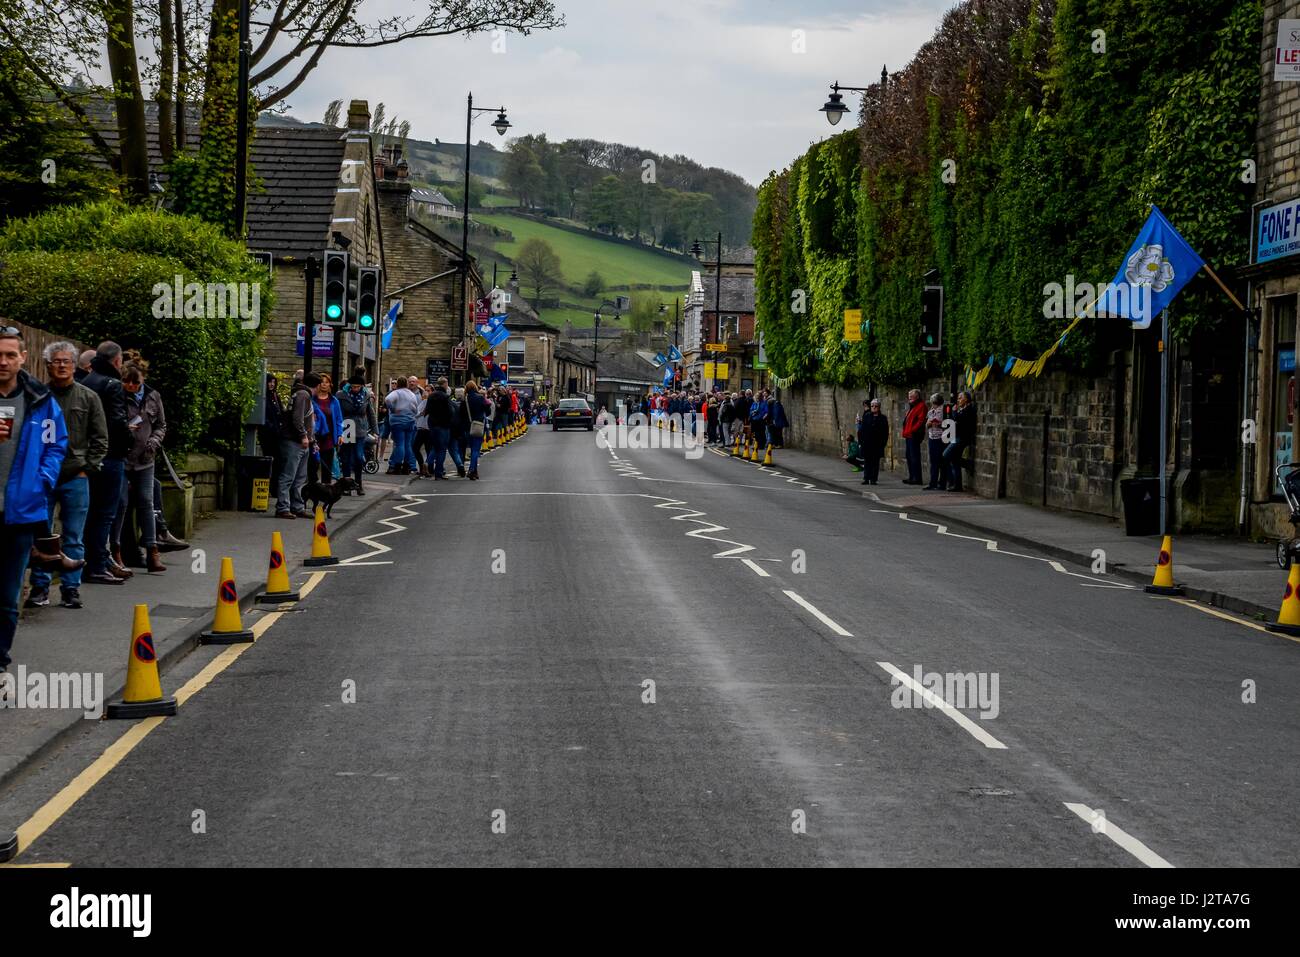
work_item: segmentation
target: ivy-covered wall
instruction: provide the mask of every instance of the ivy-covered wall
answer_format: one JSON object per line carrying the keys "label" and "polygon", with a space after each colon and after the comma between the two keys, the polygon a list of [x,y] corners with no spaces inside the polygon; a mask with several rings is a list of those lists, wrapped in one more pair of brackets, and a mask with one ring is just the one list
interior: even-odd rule
{"label": "ivy-covered wall", "polygon": [[[1059,336],[1071,319],[1043,317],[1047,284],[1109,281],[1153,202],[1215,268],[1243,262],[1254,185],[1245,163],[1252,158],[1258,89],[1261,12],[1259,0],[969,0],[949,13],[937,33],[907,68],[865,94],[859,126],[820,143],[761,185],[754,224],[757,319],[775,375],[842,385],[903,380],[945,370],[950,360],[982,368],[993,356],[997,375],[1007,357],[1035,358]],[[1197,278],[1171,308],[1173,334],[1182,340],[1231,316],[1232,307],[1208,279]],[[1127,324],[1088,318],[1068,338],[1051,363],[1085,370],[1127,335]],[[944,353],[927,357],[918,347],[922,276],[936,268],[945,288]],[[870,328],[863,342],[845,342],[843,312],[860,307]]]}

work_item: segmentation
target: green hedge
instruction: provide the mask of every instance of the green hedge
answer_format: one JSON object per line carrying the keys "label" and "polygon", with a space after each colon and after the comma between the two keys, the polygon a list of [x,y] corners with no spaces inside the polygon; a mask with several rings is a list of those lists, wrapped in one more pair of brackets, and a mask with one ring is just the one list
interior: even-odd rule
{"label": "green hedge", "polygon": [[[950,12],[937,34],[903,73],[891,75],[883,103],[877,86],[869,93],[862,126],[823,141],[761,186],[754,224],[757,320],[775,373],[843,384],[910,379],[926,370],[927,357],[917,347],[922,276],[937,267],[945,287],[945,354],[927,361],[985,364],[991,356],[1035,358],[1070,321],[1043,318],[1044,287],[1049,283],[1108,281],[1154,202],[1203,256],[1217,267],[1243,260],[1253,184],[1242,181],[1242,161],[1252,158],[1259,86],[1260,2],[1190,0],[1174,5],[1147,0],[993,0],[976,10],[966,3]],[[1207,280],[1193,282],[1171,310],[1175,335],[1183,338],[1228,316],[1232,308]],[[1121,325],[1086,319],[1052,361],[1082,367],[1099,356],[1098,341],[1114,342]],[[863,343],[844,342],[843,309],[857,307],[871,324]],[[792,293],[802,288],[809,296],[807,312],[792,312]],[[944,183],[945,160],[955,164],[955,182]],[[1095,52],[1096,30],[1105,30],[1105,52]]]}
{"label": "green hedge", "polygon": [[106,203],[64,208],[11,223],[0,234],[0,315],[93,345],[107,338],[140,351],[150,362],[149,381],[162,391],[169,421],[168,447],[181,451],[206,450],[225,453],[239,445],[242,422],[258,393],[259,332],[241,329],[239,318],[154,318],[155,284],[173,285],[178,273],[184,282],[261,283],[261,321],[266,322],[274,305],[264,269],[249,258],[242,245],[225,238],[217,227],[192,218]]}

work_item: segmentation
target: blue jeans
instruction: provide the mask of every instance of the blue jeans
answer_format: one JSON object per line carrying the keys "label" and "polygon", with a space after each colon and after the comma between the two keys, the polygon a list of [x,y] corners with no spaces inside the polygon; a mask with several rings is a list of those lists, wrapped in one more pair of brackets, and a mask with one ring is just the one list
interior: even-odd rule
{"label": "blue jeans", "polygon": [[464,452],[466,448],[466,441],[463,435],[459,434],[450,434],[448,450],[451,458],[458,470],[464,470],[465,465],[464,456]]}
{"label": "blue jeans", "polygon": [[277,493],[276,509],[280,514],[287,511],[300,512],[305,511],[305,505],[302,494],[307,478],[307,462],[309,451],[299,440],[281,439],[281,458],[282,462]]}
{"label": "blue jeans", "polygon": [[929,486],[933,488],[946,489],[948,482],[948,473],[943,463],[945,445],[943,439],[927,439],[928,443],[930,474]]}
{"label": "blue jeans", "polygon": [[87,564],[83,570],[87,574],[101,574],[106,572],[109,555],[109,539],[118,509],[125,480],[124,459],[104,458],[91,490],[91,507],[84,528],[83,539],[85,543]]}
{"label": "blue jeans", "polygon": [[23,576],[26,571],[33,542],[34,534],[30,525],[19,526],[4,524],[0,515],[0,667],[6,667],[12,662],[9,653],[12,647],[18,619],[18,604]]}
{"label": "blue jeans", "polygon": [[412,445],[415,430],[413,417],[403,416],[390,416],[389,421],[390,432],[394,445],[389,461],[390,469],[405,465],[409,466],[413,464],[414,460]]}
{"label": "blue jeans", "polygon": [[905,453],[909,481],[919,484],[921,479],[921,438],[905,438]]}
{"label": "blue jeans", "polygon": [[360,442],[344,444],[339,447],[337,459],[342,472],[343,477],[351,477],[360,485],[362,481],[366,459],[364,442]]}
{"label": "blue jeans", "polygon": [[[82,559],[85,555],[83,535],[90,506],[90,494],[89,479],[83,476],[69,480],[56,488],[51,497],[49,509],[49,521],[53,522],[56,503],[59,508],[61,520],[62,553],[71,559]],[[82,569],[60,571],[60,589],[65,593],[70,589],[78,589],[81,582]],[[32,588],[48,591],[51,581],[51,572],[32,568],[30,579]]]}
{"label": "blue jeans", "polygon": [[949,488],[954,491],[962,491],[963,483],[961,460],[965,447],[959,442],[954,442],[945,449],[943,455],[943,461],[949,476]]}
{"label": "blue jeans", "polygon": [[469,473],[476,473],[482,445],[484,440],[483,437],[468,437],[468,443],[470,456],[469,469]]}
{"label": "blue jeans", "polygon": [[445,458],[450,445],[451,437],[449,428],[434,427],[429,429],[432,447],[428,459],[428,465],[434,476],[439,477],[445,476]]}

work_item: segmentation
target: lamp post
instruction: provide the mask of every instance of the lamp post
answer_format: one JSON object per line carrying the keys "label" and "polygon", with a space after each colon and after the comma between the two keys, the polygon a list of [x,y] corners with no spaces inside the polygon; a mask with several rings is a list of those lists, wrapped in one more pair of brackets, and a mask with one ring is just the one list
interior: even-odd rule
{"label": "lamp post", "polygon": [[[719,231],[716,240],[705,240],[695,239],[690,250],[697,259],[702,255],[702,245],[717,245],[717,255],[715,285],[715,334],[720,336],[721,331],[720,322],[720,295],[722,275],[722,261],[723,239],[721,231]],[[714,365],[714,379],[715,385],[717,380],[717,363],[715,351],[709,349],[709,356]]]}
{"label": "lamp post", "polygon": [[[828,121],[832,126],[837,125],[848,110],[842,101],[841,91],[849,91],[863,93],[869,92],[869,88],[846,86],[841,86],[837,81],[831,85],[831,93],[827,101],[819,110],[825,114]],[[888,78],[887,68],[882,67],[880,86],[883,95],[887,86]]]}
{"label": "lamp post", "polygon": [[464,346],[466,338],[465,322],[468,305],[467,285],[469,268],[468,245],[470,190],[470,167],[471,127],[474,114],[497,111],[498,115],[492,125],[500,136],[504,136],[506,130],[512,126],[506,118],[504,106],[497,108],[474,108],[472,92],[467,96],[464,192],[462,200],[461,290],[466,300],[460,312],[460,342]]}
{"label": "lamp post", "polygon": [[596,386],[598,367],[598,346],[599,330],[602,317],[601,313],[598,308],[594,313],[593,357],[593,390],[592,395],[596,397]]}

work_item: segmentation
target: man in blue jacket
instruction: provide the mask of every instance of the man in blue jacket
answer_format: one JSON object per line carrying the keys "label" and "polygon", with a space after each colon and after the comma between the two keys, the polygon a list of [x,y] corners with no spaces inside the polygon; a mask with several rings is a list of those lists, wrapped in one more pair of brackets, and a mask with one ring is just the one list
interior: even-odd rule
{"label": "man in blue jacket", "polygon": [[35,533],[45,534],[48,529],[49,497],[56,487],[67,446],[67,433],[62,412],[51,390],[21,370],[27,356],[19,330],[0,321],[0,672],[7,670],[18,618],[18,601]]}

